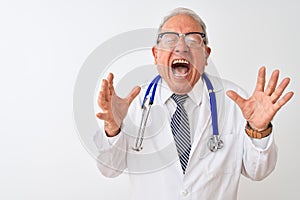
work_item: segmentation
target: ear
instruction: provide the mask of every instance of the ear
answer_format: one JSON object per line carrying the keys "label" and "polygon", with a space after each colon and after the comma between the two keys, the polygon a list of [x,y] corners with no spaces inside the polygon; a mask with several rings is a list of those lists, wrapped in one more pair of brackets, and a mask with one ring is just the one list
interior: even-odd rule
{"label": "ear", "polygon": [[207,61],[209,56],[211,52],[211,48],[207,46],[206,46],[205,50],[206,60],[206,65],[208,65],[208,62]]}
{"label": "ear", "polygon": [[157,64],[157,50],[156,46],[153,46],[152,48],[152,52],[154,59],[154,63]]}
{"label": "ear", "polygon": [[206,58],[208,58],[211,52],[211,48],[207,46],[206,47]]}

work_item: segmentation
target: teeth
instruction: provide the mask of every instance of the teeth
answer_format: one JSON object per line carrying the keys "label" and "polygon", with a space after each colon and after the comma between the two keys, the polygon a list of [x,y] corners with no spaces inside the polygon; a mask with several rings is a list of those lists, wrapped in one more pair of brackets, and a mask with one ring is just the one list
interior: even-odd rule
{"label": "teeth", "polygon": [[182,59],[177,59],[173,61],[173,64],[181,63],[188,64],[190,63],[186,60]]}

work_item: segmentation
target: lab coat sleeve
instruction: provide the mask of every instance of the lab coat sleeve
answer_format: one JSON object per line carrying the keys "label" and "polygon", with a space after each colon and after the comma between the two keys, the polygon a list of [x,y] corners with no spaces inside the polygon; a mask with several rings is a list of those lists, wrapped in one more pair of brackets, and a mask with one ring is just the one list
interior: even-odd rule
{"label": "lab coat sleeve", "polygon": [[[240,130],[243,135],[244,139],[243,149],[243,160],[242,173],[244,176],[257,181],[261,180],[268,176],[275,168],[277,160],[277,147],[274,140],[274,133],[267,137],[262,139],[255,139],[251,138],[246,134],[244,129],[246,124],[246,120],[242,117]],[[247,97],[247,94],[242,90],[237,92]]]}
{"label": "lab coat sleeve", "polygon": [[113,137],[108,137],[104,130],[104,123],[102,120],[100,125],[101,129],[97,131],[94,137],[94,142],[98,150],[97,165],[100,171],[104,176],[109,177],[115,177],[119,175],[128,168],[127,161],[128,156],[129,144],[130,137],[127,135],[132,135],[132,131],[136,131],[131,124],[133,123],[133,119],[140,119],[139,114],[137,117],[137,109],[140,108],[140,98],[135,98],[131,104],[129,108],[128,112],[125,118],[122,123],[121,132],[117,135]]}
{"label": "lab coat sleeve", "polygon": [[109,177],[115,177],[121,174],[127,167],[126,160],[126,156],[127,142],[123,132],[122,131],[117,135],[113,137],[108,137],[105,132],[104,129],[100,129],[102,130],[97,131],[94,137],[94,141],[96,146],[97,146],[98,151],[97,162],[97,166],[100,171],[104,176]]}
{"label": "lab coat sleeve", "polygon": [[258,181],[263,179],[269,175],[275,168],[276,163],[277,159],[277,147],[274,141],[274,133],[272,133],[268,138],[264,138],[269,141],[267,141],[267,145],[265,148],[261,148],[261,146],[256,146],[255,142],[250,138],[246,135],[245,137],[244,148],[243,163],[242,174],[249,178],[253,180],[257,180]]}

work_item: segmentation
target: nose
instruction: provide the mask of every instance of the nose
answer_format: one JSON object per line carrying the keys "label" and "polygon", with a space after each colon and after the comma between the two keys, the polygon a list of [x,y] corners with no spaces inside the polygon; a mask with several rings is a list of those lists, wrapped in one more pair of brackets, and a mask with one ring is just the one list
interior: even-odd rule
{"label": "nose", "polygon": [[183,37],[182,35],[179,39],[178,43],[177,44],[174,49],[175,52],[178,53],[187,53],[189,52],[189,48],[185,41],[184,35]]}

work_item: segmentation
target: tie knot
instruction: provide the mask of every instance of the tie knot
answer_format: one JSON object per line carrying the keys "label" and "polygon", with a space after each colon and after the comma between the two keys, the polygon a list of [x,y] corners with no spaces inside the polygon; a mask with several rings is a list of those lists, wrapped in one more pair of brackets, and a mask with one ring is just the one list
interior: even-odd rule
{"label": "tie knot", "polygon": [[186,100],[188,97],[188,95],[187,94],[181,95],[174,94],[170,97],[176,102],[177,105],[183,105],[183,104]]}

